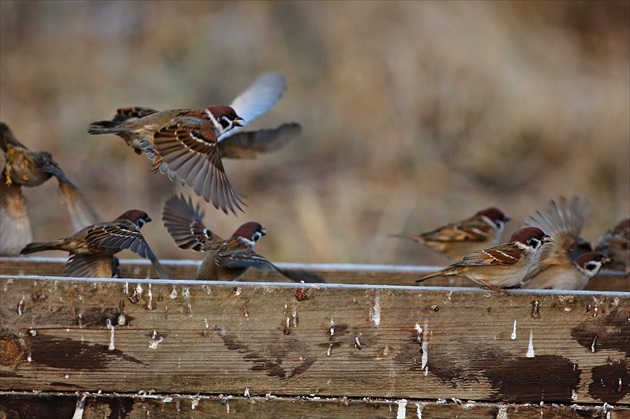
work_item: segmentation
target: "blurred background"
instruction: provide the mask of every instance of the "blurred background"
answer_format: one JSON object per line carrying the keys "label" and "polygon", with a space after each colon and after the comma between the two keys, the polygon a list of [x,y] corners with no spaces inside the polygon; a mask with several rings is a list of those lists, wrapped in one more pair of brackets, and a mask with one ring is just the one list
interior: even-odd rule
{"label": "blurred background", "polygon": [[[630,1],[512,2],[307,2],[258,1],[254,2],[135,2],[15,1],[0,1],[0,117],[27,147],[49,151],[107,221],[132,208],[144,209],[155,219],[142,230],[158,258],[199,259],[202,255],[178,249],[162,225],[162,203],[173,193],[195,194],[170,182],[166,176],[152,174],[150,160],[137,155],[116,136],[87,136],[89,122],[111,118],[118,107],[138,105],[160,109],[201,108],[211,104],[228,103],[262,73],[279,70],[288,78],[288,90],[281,102],[249,128],[271,128],[285,122],[301,122],[304,134],[279,151],[252,160],[224,161],[229,179],[237,190],[247,195],[248,210],[238,217],[228,216],[204,203],[206,226],[226,238],[243,222],[256,219],[268,229],[268,235],[258,243],[257,251],[275,262],[329,263],[444,264],[444,258],[414,243],[387,237],[391,234],[421,232],[467,217],[488,206],[498,206],[512,218],[503,234],[505,241],[530,213],[561,195],[587,196],[595,205],[583,235],[591,241],[630,213]],[[35,240],[46,240],[73,234],[54,181],[26,192]]]}

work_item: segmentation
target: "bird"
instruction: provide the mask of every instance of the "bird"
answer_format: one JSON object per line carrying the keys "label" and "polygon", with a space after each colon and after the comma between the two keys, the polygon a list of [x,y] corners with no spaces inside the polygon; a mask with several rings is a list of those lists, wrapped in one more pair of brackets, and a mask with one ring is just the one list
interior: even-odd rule
{"label": "bird", "polygon": [[524,279],[522,288],[535,289],[578,290],[584,289],[587,285],[590,279],[597,275],[601,269],[605,264],[610,262],[610,258],[600,252],[595,251],[584,253],[574,260],[569,260],[567,264],[557,264],[551,265],[533,277]]}
{"label": "bird", "polygon": [[232,281],[237,279],[249,268],[254,268],[262,270],[274,270],[295,282],[322,282],[320,277],[299,270],[281,269],[264,257],[255,252],[254,247],[258,240],[266,234],[266,229],[257,222],[251,221],[243,224],[226,240],[215,234],[204,225],[203,220],[204,213],[200,209],[199,203],[194,207],[190,196],[187,201],[183,195],[174,195],[165,202],[163,213],[163,221],[167,230],[178,246],[183,249],[191,249],[208,253],[199,267],[194,279],[199,280],[211,280]]}
{"label": "bird", "polygon": [[534,227],[525,227],[514,232],[507,243],[487,249],[470,253],[464,256],[462,260],[439,271],[420,278],[415,282],[421,282],[431,278],[442,276],[460,276],[465,277],[489,289],[498,291],[504,288],[514,287],[520,284],[529,269],[535,255],[542,245],[550,240],[550,236],[544,233],[541,229]]}
{"label": "bird", "polygon": [[160,263],[141,234],[140,229],[151,219],[147,213],[140,210],[134,209],[125,212],[114,220],[109,222],[98,223],[83,229],[71,236],[47,242],[35,242],[27,244],[19,253],[24,255],[49,250],[68,251],[71,255],[64,269],[65,276],[93,277],[100,277],[100,275],[115,276],[118,272],[118,261],[113,256],[126,248],[151,261],[160,278],[166,279],[171,277]]}
{"label": "bird", "polygon": [[221,158],[251,158],[260,153],[274,150],[287,143],[289,139],[302,131],[298,123],[283,124],[275,129],[246,132],[238,130],[262,114],[267,112],[279,101],[286,89],[286,79],[281,73],[267,73],[260,77],[229,105],[215,105],[202,109],[183,109],[159,111],[150,108],[138,107],[119,108],[112,120],[92,122],[87,131],[92,135],[115,134],[121,137],[138,153],[144,152],[153,163],[153,170],[168,174],[170,179],[191,187],[195,193],[225,213],[243,211],[245,197],[233,188],[225,173]]}
{"label": "bird", "polygon": [[603,252],[610,256],[611,262],[608,268],[625,272],[626,274],[630,274],[630,217],[621,221],[613,228],[604,233],[598,240],[595,246],[595,250]]}
{"label": "bird", "polygon": [[[534,284],[548,284],[553,276],[553,272],[577,272],[574,260],[586,252],[590,252],[590,244],[584,239],[580,237],[580,233],[590,212],[591,202],[585,198],[574,196],[570,199],[562,196],[555,200],[551,200],[545,209],[537,210],[524,221],[523,227],[538,227],[551,236],[552,240],[544,245],[536,255],[529,271],[523,280],[523,285],[529,288],[527,284],[534,280],[537,276],[542,275],[541,279],[535,281]],[[583,287],[571,289],[582,289],[588,281],[588,277],[584,282],[575,275],[575,286]],[[568,285],[568,281],[563,279],[563,286]]]}
{"label": "bird", "polygon": [[488,247],[498,245],[506,222],[510,220],[501,210],[495,207],[491,207],[479,211],[471,217],[460,221],[448,224],[428,232],[412,235],[395,235],[391,237],[405,238],[421,244],[445,256],[451,260],[459,260],[467,254]]}
{"label": "bird", "polygon": [[99,220],[98,214],[95,210],[82,195],[75,184],[68,178],[49,152],[30,150],[17,139],[8,125],[0,121],[0,146],[6,158],[6,163],[2,171],[0,182],[0,245],[0,255],[17,255],[22,247],[32,240],[32,230],[23,194],[22,187],[37,187],[53,177],[57,178],[60,192],[74,230],[78,230],[95,223]]}

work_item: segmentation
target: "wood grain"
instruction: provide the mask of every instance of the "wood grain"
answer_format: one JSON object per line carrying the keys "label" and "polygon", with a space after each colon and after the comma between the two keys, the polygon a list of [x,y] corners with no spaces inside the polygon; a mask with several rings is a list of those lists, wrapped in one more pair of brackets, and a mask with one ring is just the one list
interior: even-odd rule
{"label": "wood grain", "polygon": [[[283,269],[298,269],[311,273],[313,277],[328,283],[391,285],[415,285],[415,280],[422,276],[443,268],[435,266],[360,265],[356,264],[311,264],[277,263]],[[66,258],[32,257],[0,257],[0,274],[9,275],[28,275],[63,276],[63,266],[66,262]],[[587,290],[600,291],[615,291],[630,292],[630,277],[619,272],[604,271],[590,281]],[[140,259],[122,259],[121,264],[121,276],[127,278],[143,278],[156,277],[150,262]],[[163,264],[172,275],[172,279],[192,279],[201,261],[185,260],[164,260]],[[245,281],[288,282],[286,278],[273,271],[261,271],[250,269],[240,279]],[[464,278],[452,277],[440,277],[423,282],[423,286],[478,287],[474,283]]]}
{"label": "wood grain", "polygon": [[425,419],[444,418],[491,419],[505,417],[512,419],[523,419],[537,417],[556,419],[598,418],[621,419],[630,415],[630,408],[626,406],[610,406],[539,404],[493,404],[442,400],[437,402],[400,399],[396,400],[301,397],[290,398],[273,396],[261,397],[217,396],[166,394],[143,395],[139,394],[84,394],[79,395],[64,393],[35,394],[31,393],[0,393],[0,417],[37,418],[48,418],[52,409],[61,417],[80,417],[84,419],[99,419],[105,417],[117,417],[133,419],[186,417],[191,418],[225,417],[244,418],[319,418],[323,417],[338,418],[420,418]]}
{"label": "wood grain", "polygon": [[131,280],[86,280],[51,277],[0,276],[0,390],[138,392],[220,394],[243,394],[247,388],[252,397],[270,393],[279,396],[362,397],[421,399],[453,398],[486,402],[629,403],[630,295],[626,293],[573,292],[569,293],[514,290],[504,293],[474,289],[324,284],[315,286],[277,283],[230,283],[199,281]]}

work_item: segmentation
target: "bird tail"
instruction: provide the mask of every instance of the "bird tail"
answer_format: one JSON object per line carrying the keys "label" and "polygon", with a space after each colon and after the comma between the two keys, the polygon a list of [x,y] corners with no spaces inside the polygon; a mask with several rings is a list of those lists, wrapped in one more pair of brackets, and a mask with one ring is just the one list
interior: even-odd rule
{"label": "bird tail", "polygon": [[103,120],[105,121],[97,121],[90,124],[88,128],[88,134],[94,135],[109,134],[117,134],[128,131],[128,129],[120,127],[120,121]]}
{"label": "bird tail", "polygon": [[26,245],[19,253],[24,255],[39,252],[51,250],[63,250],[58,247],[63,242],[59,241],[51,241],[47,242],[33,242]]}
{"label": "bird tail", "polygon": [[443,272],[441,271],[437,271],[439,272],[432,273],[424,276],[416,280],[415,282],[418,283],[422,282],[429,279],[441,276],[443,276]]}
{"label": "bird tail", "polygon": [[391,234],[393,235],[388,235],[388,238],[397,238],[414,241],[414,242],[419,243],[423,243],[424,239],[419,235],[409,235],[395,234]]}

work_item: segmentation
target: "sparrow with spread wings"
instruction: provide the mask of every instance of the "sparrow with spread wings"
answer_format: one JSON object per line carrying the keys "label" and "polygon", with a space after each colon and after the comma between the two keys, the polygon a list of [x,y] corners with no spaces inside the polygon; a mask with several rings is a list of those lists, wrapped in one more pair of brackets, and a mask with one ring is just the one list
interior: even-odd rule
{"label": "sparrow with spread wings", "polygon": [[0,182],[0,255],[17,255],[22,247],[32,240],[32,232],[22,188],[39,186],[54,176],[59,184],[59,190],[68,212],[73,227],[76,231],[99,221],[96,212],[88,203],[74,184],[64,173],[58,163],[54,161],[51,154],[45,151],[32,151],[19,142],[7,124],[0,122],[0,148],[4,153],[6,164],[2,171]]}
{"label": "sparrow with spread wings", "polygon": [[284,124],[274,129],[244,132],[239,129],[270,110],[279,100],[286,90],[286,81],[283,75],[276,73],[269,73],[260,77],[228,106],[220,105],[199,109],[182,109],[161,111],[140,107],[120,108],[112,120],[92,122],[88,130],[88,134],[117,134],[138,153],[144,152],[152,161],[154,170],[166,174],[183,185],[191,187],[195,193],[225,212],[243,211],[244,196],[234,189],[228,179],[221,158],[252,158],[261,153],[277,149],[301,133],[301,125],[294,123]]}
{"label": "sparrow with spread wings", "polygon": [[90,277],[113,277],[118,275],[118,260],[114,255],[125,249],[130,250],[142,257],[147,258],[151,261],[159,277],[163,279],[171,278],[169,274],[160,263],[139,230],[152,219],[143,211],[130,209],[111,222],[99,223],[85,228],[71,236],[47,242],[36,242],[28,244],[21,250],[20,254],[29,254],[42,251],[55,250],[67,251],[71,254],[64,271],[65,276]]}
{"label": "sparrow with spread wings", "polygon": [[275,270],[291,280],[298,282],[322,282],[322,280],[314,275],[298,270],[281,269],[262,256],[256,253],[254,249],[256,242],[267,233],[265,228],[256,222],[247,222],[242,225],[226,240],[215,234],[206,227],[202,221],[204,213],[200,211],[199,205],[194,206],[191,199],[186,200],[183,196],[173,196],[165,202],[163,213],[163,220],[165,226],[177,245],[183,249],[191,249],[208,253],[198,269],[195,279],[204,280],[215,280],[230,281],[238,279],[249,267],[264,270]]}

